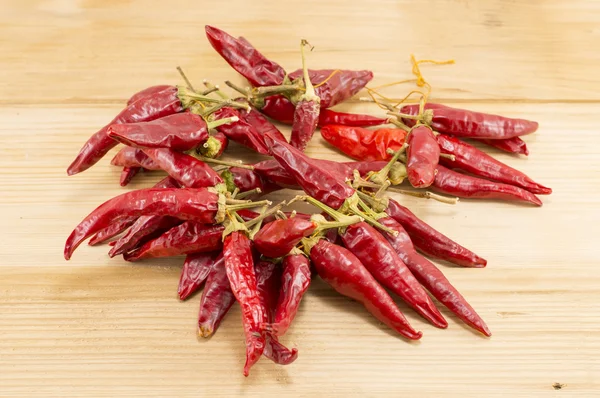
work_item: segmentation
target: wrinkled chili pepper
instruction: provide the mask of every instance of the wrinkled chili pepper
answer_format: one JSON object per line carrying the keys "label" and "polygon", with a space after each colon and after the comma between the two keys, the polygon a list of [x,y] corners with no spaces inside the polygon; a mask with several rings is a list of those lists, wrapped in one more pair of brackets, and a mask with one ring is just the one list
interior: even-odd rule
{"label": "wrinkled chili pepper", "polygon": [[217,329],[224,317],[235,302],[235,297],[231,289],[225,267],[222,252],[217,258],[211,268],[202,295],[198,319],[198,330],[200,335],[205,338],[211,336]]}
{"label": "wrinkled chili pepper", "polygon": [[198,290],[207,279],[212,269],[217,264],[217,260],[221,260],[221,266],[223,266],[222,261],[222,254],[218,251],[206,253],[193,253],[187,255],[182,268],[178,288],[178,293],[180,300],[185,300]]}
{"label": "wrinkled chili pepper", "polygon": [[145,154],[165,171],[173,178],[180,182],[184,186],[190,188],[212,187],[223,182],[219,174],[204,162],[186,154],[165,148],[149,148],[143,150]]}
{"label": "wrinkled chili pepper", "polygon": [[487,139],[481,139],[477,140],[489,146],[491,146],[506,152],[520,154],[528,156],[529,152],[526,144],[521,138],[517,137],[513,137],[513,138],[497,140]]}
{"label": "wrinkled chili pepper", "polygon": [[129,147],[124,147],[119,151],[111,161],[112,165],[124,167],[137,167],[142,168],[146,170],[161,170],[160,166],[148,157],[141,149]]}
{"label": "wrinkled chili pepper", "polygon": [[379,283],[399,296],[418,313],[438,328],[444,328],[448,326],[447,322],[418,282],[390,244],[376,229],[364,222],[360,222],[349,226],[340,235],[345,247],[354,254]]}
{"label": "wrinkled chili pepper", "polygon": [[217,128],[217,130],[225,135],[229,139],[247,147],[260,154],[268,154],[268,150],[264,143],[262,134],[252,125],[242,118],[237,110],[229,107],[225,107],[217,110],[213,113],[215,119],[227,119],[236,117],[240,119],[236,122],[222,125]]}
{"label": "wrinkled chili pepper", "polygon": [[387,152],[388,147],[395,151],[399,150],[405,142],[406,134],[405,130],[394,128],[385,128],[374,130],[367,129],[359,127],[351,127],[340,125],[326,125],[321,128],[321,135],[326,141],[347,155],[355,159],[367,161],[384,160],[388,160],[392,157]]}
{"label": "wrinkled chili pepper", "polygon": [[128,252],[139,247],[149,241],[157,238],[170,229],[182,223],[182,221],[175,217],[165,216],[143,216],[138,218],[125,235],[118,239],[109,252],[109,256],[112,257]]}
{"label": "wrinkled chili pepper", "polygon": [[205,29],[207,37],[212,46],[229,64],[234,69],[243,76],[254,86],[265,86],[278,85],[282,83],[286,74],[285,70],[278,64],[269,60],[265,57],[245,39],[238,39],[217,28],[207,25]]}
{"label": "wrinkled chili pepper", "polygon": [[301,240],[301,239],[310,235],[314,232],[317,227],[315,222],[298,217],[294,217],[286,219],[273,221],[263,226],[253,239],[256,250],[266,257],[277,258],[287,255]]}
{"label": "wrinkled chili pepper", "polygon": [[166,89],[172,88],[174,86],[168,85],[158,85],[154,86],[151,86],[140,91],[131,96],[129,100],[127,101],[127,105],[129,105],[138,100],[147,97],[149,97],[158,93]]}
{"label": "wrinkled chili pepper", "polygon": [[193,253],[210,252],[220,249],[222,245],[222,235],[224,228],[223,224],[209,225],[192,221],[187,221],[168,230],[158,237],[145,243],[140,247],[130,252],[124,254],[124,259],[128,261],[136,261],[147,258],[168,257],[180,255],[185,255]]}
{"label": "wrinkled chili pepper", "polygon": [[259,109],[262,113],[271,118],[287,125],[292,125],[295,111],[295,105],[286,97],[280,94],[266,97]]}
{"label": "wrinkled chili pepper", "polygon": [[414,330],[392,299],[385,290],[373,277],[356,256],[346,249],[321,239],[310,250],[310,258],[320,277],[342,295],[347,296],[362,303],[368,311],[381,321],[405,337],[414,340],[420,339],[423,333]]}
{"label": "wrinkled chili pepper", "polygon": [[[425,122],[438,132],[462,137],[490,139],[507,139],[532,133],[536,131],[538,127],[538,122],[521,119],[517,119],[454,108],[439,104],[427,103],[424,109],[430,112],[429,120],[426,115]],[[400,112],[406,114],[413,115],[417,115],[419,111],[419,104],[404,105]],[[406,125],[413,126],[416,122],[411,119],[404,118],[403,120]]]}
{"label": "wrinkled chili pepper", "polygon": [[445,166],[451,168],[457,168],[472,174],[500,182],[520,187],[534,194],[550,194],[552,190],[535,182],[523,173],[495,159],[476,148],[453,137],[440,134],[436,137],[442,153],[451,154],[455,156],[455,160],[447,159],[441,159],[440,162]]}
{"label": "wrinkled chili pepper", "polygon": [[[281,270],[279,266],[269,261],[258,261],[255,265],[255,270],[258,293],[266,312],[266,317],[268,322],[272,322],[274,318],[274,312],[279,296],[279,286],[281,279]],[[292,363],[297,358],[298,352],[295,348],[291,350],[281,344],[276,336],[267,331],[265,333],[266,343],[263,355],[278,364],[285,365]]]}
{"label": "wrinkled chili pepper", "polygon": [[266,194],[281,189],[281,187],[267,179],[262,178],[255,170],[251,170],[244,168],[232,167],[221,172],[221,177],[224,181],[229,192],[233,192],[237,188],[241,192],[250,191],[256,189],[260,189],[261,193]]}
{"label": "wrinkled chili pepper", "polygon": [[537,206],[542,206],[542,201],[530,192],[515,186],[491,181],[458,173],[442,166],[438,164],[437,173],[432,188],[436,191],[453,196],[465,198],[495,199],[509,201],[522,201],[531,203]]}
{"label": "wrinkled chili pepper", "polygon": [[402,226],[397,221],[390,217],[379,218],[381,223],[398,232],[396,237],[384,232],[383,234],[394,248],[418,281],[431,292],[431,294],[467,324],[487,336],[491,336],[491,332],[483,320],[456,289],[452,285],[438,268],[433,264],[415,251],[410,238]]}
{"label": "wrinkled chili pepper", "polygon": [[178,96],[178,88],[171,86],[167,86],[169,87],[150,96],[143,97],[136,101],[130,104],[124,109],[107,125],[91,136],[81,149],[75,160],[71,164],[67,170],[68,175],[74,175],[87,169],[96,163],[111,149],[118,143],[108,136],[108,129],[110,125],[126,123],[136,123],[150,121],[183,111],[183,107]]}
{"label": "wrinkled chili pepper", "polygon": [[124,186],[128,185],[135,176],[136,175],[142,170],[140,167],[124,167],[120,176],[120,186]]}
{"label": "wrinkled chili pepper", "polygon": [[291,254],[283,258],[282,264],[283,268],[281,278],[281,287],[279,297],[275,309],[275,313],[271,329],[274,335],[283,336],[289,328],[298,311],[301,300],[308,289],[311,279],[310,263],[307,257],[302,254]]}
{"label": "wrinkled chili pepper", "polygon": [[[286,139],[276,126],[271,123],[265,116],[256,109],[254,107],[250,107],[248,110],[242,109],[239,110],[240,117],[253,127],[259,134],[261,136],[268,133],[277,138],[282,140],[286,140]],[[247,102],[245,99],[241,98],[234,101],[241,102]]]}
{"label": "wrinkled chili pepper", "polygon": [[133,224],[137,219],[137,217],[132,217],[130,218],[126,218],[103,229],[90,238],[88,245],[93,246],[102,243],[123,232]]}
{"label": "wrinkled chili pepper", "polygon": [[319,121],[318,125],[321,127],[328,125],[339,125],[353,127],[369,127],[382,125],[388,122],[387,118],[382,118],[369,115],[345,113],[333,111],[329,109],[322,109],[319,116]]}
{"label": "wrinkled chili pepper", "polygon": [[436,173],[436,168],[438,164],[440,155],[440,149],[435,137],[431,129],[424,125],[420,125],[413,128],[407,136],[407,141],[408,147],[406,155],[407,159],[406,166],[408,179],[412,186],[418,188],[425,188],[431,185],[434,181]]}
{"label": "wrinkled chili pepper", "polygon": [[225,237],[223,244],[223,252],[226,271],[233,292],[241,307],[242,313],[242,318],[246,341],[246,362],[244,368],[244,376],[248,376],[251,367],[259,360],[265,349],[265,334],[261,327],[267,320],[267,314],[258,292],[250,239],[243,232],[235,231]]}
{"label": "wrinkled chili pepper", "polygon": [[487,261],[469,250],[460,245],[436,230],[420,219],[407,208],[401,205],[394,200],[390,199],[386,211],[388,215],[396,220],[408,233],[414,244],[420,251],[437,258],[451,262],[455,264],[467,267],[486,267]]}
{"label": "wrinkled chili pepper", "polygon": [[191,220],[203,223],[212,223],[223,217],[220,208],[219,195],[204,189],[180,188],[147,188],[128,192],[117,196],[105,202],[89,214],[73,231],[65,243],[64,257],[68,261],[75,249],[87,238],[112,224],[125,218],[138,217],[149,215],[157,215],[172,216],[184,220]]}

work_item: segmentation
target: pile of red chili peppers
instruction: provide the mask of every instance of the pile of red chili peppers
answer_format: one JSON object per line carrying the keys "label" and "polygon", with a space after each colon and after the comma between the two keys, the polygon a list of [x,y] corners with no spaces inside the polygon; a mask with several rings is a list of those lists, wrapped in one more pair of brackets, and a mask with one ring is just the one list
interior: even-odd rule
{"label": "pile of red chili peppers", "polygon": [[[353,97],[371,81],[373,72],[339,69],[308,70],[304,51],[309,43],[301,42],[302,68],[290,73],[263,55],[243,37],[237,38],[208,25],[205,32],[213,48],[253,86],[248,89],[225,82],[238,93],[234,99],[206,81],[203,91],[193,87],[182,72],[186,86],[155,85],[132,95],[124,109],[108,124],[90,137],[68,169],[69,176],[87,170],[118,144],[124,144],[111,163],[122,168],[121,185],[125,186],[141,171],[162,170],[168,175],[153,187],[126,192],[98,206],[73,231],[65,244],[65,259],[70,259],[77,246],[90,237],[90,246],[109,241],[111,257],[121,255],[129,262],[148,258],[186,255],[177,292],[184,301],[202,288],[197,328],[202,337],[212,336],[236,300],[241,308],[246,350],[245,376],[262,356],[283,365],[293,362],[299,353],[279,342],[294,320],[312,279],[318,276],[338,292],[361,303],[373,316],[408,340],[420,339],[423,334],[410,324],[392,298],[398,296],[429,323],[441,329],[449,325],[436,306],[442,304],[466,324],[486,336],[492,335],[484,321],[427,256],[465,267],[486,267],[486,260],[437,231],[386,193],[396,192],[454,203],[457,197],[519,201],[541,206],[539,195],[551,194],[551,190],[462,140],[467,138],[513,153],[527,155],[527,147],[520,137],[534,132],[538,126],[535,122],[469,111],[431,103],[387,107],[389,112],[382,116],[341,113],[330,108]],[[309,157],[303,152],[318,126],[325,140],[355,160],[342,163]],[[252,165],[218,160],[231,140],[269,158]],[[275,205],[259,196],[285,188],[304,191],[286,203]],[[284,206],[303,200],[318,209],[314,215],[283,211]],[[290,142],[270,120],[292,125]],[[407,181],[408,189],[393,187]]]}

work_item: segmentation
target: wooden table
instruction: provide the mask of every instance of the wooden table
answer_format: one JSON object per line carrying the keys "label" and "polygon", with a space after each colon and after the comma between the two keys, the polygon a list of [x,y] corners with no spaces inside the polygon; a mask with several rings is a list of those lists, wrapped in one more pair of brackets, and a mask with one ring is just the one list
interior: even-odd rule
{"label": "wooden table", "polygon": [[[551,0],[540,2],[498,1],[335,1],[191,2],[41,0],[4,2],[0,16],[0,120],[2,187],[0,197],[0,396],[279,396],[477,396],[591,396],[600,394],[600,332],[598,253],[600,142],[598,135],[600,12],[597,2]],[[465,200],[455,207],[425,200],[401,198],[423,219],[490,260],[487,269],[460,269],[441,264],[443,271],[487,321],[495,335],[490,340],[471,333],[445,310],[450,326],[446,331],[432,328],[407,311],[408,318],[425,333],[420,344],[407,344],[376,323],[359,305],[340,296],[322,282],[315,281],[285,342],[300,349],[299,359],[289,367],[278,367],[262,359],[247,379],[241,375],[245,349],[237,305],[211,341],[199,341],[195,328],[199,296],[180,304],[175,295],[182,258],[131,264],[106,257],[106,247],[82,247],[68,263],[62,257],[63,242],[76,223],[103,201],[129,189],[148,186],[161,177],[157,174],[140,177],[128,188],[118,187],[119,169],[109,166],[109,156],[84,174],[67,178],[65,170],[87,137],[116,114],[130,94],[149,85],[180,82],[174,67],[180,64],[197,85],[205,78],[243,82],[205,42],[204,24],[214,24],[236,35],[244,35],[267,55],[291,70],[299,67],[299,39],[305,36],[316,48],[309,56],[310,67],[370,68],[376,75],[373,85],[411,78],[409,57],[456,60],[455,66],[423,66],[423,72],[434,88],[432,98],[446,104],[540,121],[539,133],[525,138],[532,152],[528,159],[490,152],[555,189],[542,208]],[[308,148],[309,155],[342,160],[317,134]],[[400,99],[410,87],[406,85],[386,89],[384,94]],[[340,109],[378,112],[356,100]],[[243,151],[236,147],[231,157],[240,157]]]}

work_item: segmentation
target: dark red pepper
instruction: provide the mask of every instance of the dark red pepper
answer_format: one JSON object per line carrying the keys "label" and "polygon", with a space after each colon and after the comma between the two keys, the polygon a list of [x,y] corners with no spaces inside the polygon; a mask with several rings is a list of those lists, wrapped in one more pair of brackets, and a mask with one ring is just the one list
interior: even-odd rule
{"label": "dark red pepper", "polygon": [[141,149],[129,147],[124,147],[119,151],[111,161],[112,165],[124,167],[135,167],[142,168],[146,170],[161,170],[160,166],[150,159]]}
{"label": "dark red pepper", "polygon": [[229,140],[223,133],[215,131],[202,146],[203,147],[198,148],[198,152],[203,156],[209,158],[219,158],[223,153],[227,149]]}
{"label": "dark red pepper", "polygon": [[485,139],[479,139],[478,141],[506,152],[525,155],[528,156],[529,152],[526,144],[521,138],[517,137],[512,138],[499,140]]}
{"label": "dark red pepper", "polygon": [[412,186],[418,188],[425,188],[430,186],[434,181],[436,173],[436,168],[438,164],[440,155],[440,149],[435,137],[431,129],[424,125],[420,125],[413,128],[407,136],[408,149],[406,154],[407,160],[406,166],[408,175],[408,179]]}
{"label": "dark red pepper", "polygon": [[301,239],[310,235],[314,232],[317,227],[315,222],[298,217],[294,217],[281,220],[276,220],[264,225],[253,239],[256,250],[266,257],[277,258],[287,255],[301,240]]}
{"label": "dark red pepper", "polygon": [[237,110],[229,107],[225,107],[217,110],[213,113],[214,118],[219,119],[227,119],[236,117],[240,119],[236,122],[222,125],[216,128],[217,130],[225,135],[229,139],[247,147],[260,154],[268,154],[268,150],[264,143],[262,134],[251,124],[242,118]]}
{"label": "dark red pepper", "polygon": [[138,172],[142,170],[142,168],[138,167],[124,167],[121,174],[120,179],[120,186],[124,186],[128,185]]}
{"label": "dark red pepper", "polygon": [[387,128],[372,130],[359,127],[351,127],[339,125],[328,125],[321,128],[321,135],[326,141],[347,155],[355,159],[367,161],[386,160],[390,159],[391,155],[387,153],[387,149],[398,150],[402,147],[406,139],[406,131],[396,128]]}
{"label": "dark red pepper", "polygon": [[200,288],[208,277],[212,269],[220,258],[221,262],[222,267],[222,254],[218,251],[205,253],[193,253],[187,255],[182,268],[178,288],[178,293],[180,300],[185,300]]}
{"label": "dark red pepper", "polygon": [[[271,123],[267,118],[256,109],[254,107],[250,107],[248,110],[242,109],[238,111],[241,118],[253,127],[259,134],[261,136],[268,133],[277,138],[282,140],[286,140],[286,139],[276,126]],[[237,103],[245,100],[243,99],[236,99]]]}
{"label": "dark red pepper", "polygon": [[136,220],[127,233],[116,241],[114,245],[109,252],[109,256],[112,257],[128,252],[137,248],[149,241],[157,238],[170,229],[182,223],[182,221],[175,217],[165,216],[142,216]]}
{"label": "dark red pepper", "polygon": [[88,245],[93,246],[102,243],[123,232],[133,224],[137,219],[137,217],[132,217],[130,218],[126,218],[105,228],[101,230],[97,233],[89,240]]}
{"label": "dark red pepper", "polygon": [[227,276],[222,252],[215,261],[207,278],[202,295],[198,319],[198,329],[201,336],[206,338],[214,334],[224,317],[235,302],[235,297],[231,289]]}
{"label": "dark red pepper", "polygon": [[264,98],[264,102],[260,108],[260,111],[267,116],[284,124],[292,125],[295,111],[295,105],[286,97],[280,94],[275,95]]}
{"label": "dark red pepper", "polygon": [[149,97],[158,93],[166,89],[172,88],[174,86],[168,85],[157,85],[155,86],[151,86],[140,91],[136,93],[132,96],[130,98],[127,102],[127,106],[138,100],[147,97]]}
{"label": "dark red pepper", "polygon": [[368,115],[345,113],[333,111],[329,109],[321,109],[318,125],[321,127],[328,125],[339,125],[353,127],[369,127],[387,124],[387,119]]}

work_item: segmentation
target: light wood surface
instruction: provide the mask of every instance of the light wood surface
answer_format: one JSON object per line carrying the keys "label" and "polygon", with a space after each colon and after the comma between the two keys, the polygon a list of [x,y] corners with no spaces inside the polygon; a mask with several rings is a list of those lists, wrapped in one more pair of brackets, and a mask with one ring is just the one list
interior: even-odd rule
{"label": "light wood surface", "polygon": [[[374,1],[154,2],[91,0],[58,0],[50,1],[4,1],[0,15],[0,165],[3,188],[0,193],[0,397],[62,396],[409,396],[413,397],[470,396],[596,396],[600,394],[599,253],[598,249],[600,146],[598,138],[600,3],[593,1]],[[312,67],[368,68],[376,72],[375,84],[410,78],[409,53],[421,58],[456,59],[456,66],[422,67],[434,87],[433,98],[472,109],[539,120],[540,132],[525,138],[532,152],[528,159],[490,152],[554,189],[542,208],[466,200],[455,206],[402,198],[420,217],[489,260],[487,269],[459,269],[440,263],[442,270],[487,321],[494,334],[489,340],[470,332],[445,310],[450,325],[447,330],[433,329],[406,309],[407,317],[425,333],[421,343],[407,344],[376,323],[359,305],[336,294],[320,280],[314,282],[295,323],[283,342],[300,349],[299,360],[287,367],[277,367],[263,358],[246,379],[241,374],[245,350],[238,306],[234,307],[212,340],[198,341],[195,327],[199,295],[182,304],[175,297],[182,258],[150,261],[132,266],[119,259],[109,260],[106,247],[82,246],[69,263],[62,258],[63,242],[73,227],[99,203],[126,190],[118,186],[119,170],[109,165],[110,156],[82,175],[67,178],[65,169],[89,135],[113,117],[130,94],[149,85],[179,82],[174,66],[181,65],[193,81],[240,79],[214,52],[204,38],[204,24],[214,24],[236,35],[244,35],[267,55],[291,70],[299,67],[298,40],[304,36],[316,47],[308,59]],[[343,159],[316,135],[307,150],[315,157]],[[150,186],[160,175],[141,176],[128,189]],[[377,112],[377,108],[354,102],[343,109]],[[408,87],[398,86],[385,91],[400,98]],[[233,148],[232,157],[242,157],[243,150]]]}

